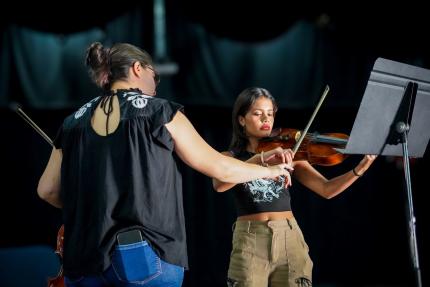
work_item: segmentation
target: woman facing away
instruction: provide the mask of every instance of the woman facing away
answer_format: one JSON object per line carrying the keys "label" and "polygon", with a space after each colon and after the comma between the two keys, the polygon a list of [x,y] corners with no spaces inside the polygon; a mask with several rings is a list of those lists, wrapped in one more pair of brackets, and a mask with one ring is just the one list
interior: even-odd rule
{"label": "woman facing away", "polygon": [[[228,183],[218,179],[213,179],[213,185],[216,191],[221,192],[233,189],[238,216],[233,233],[233,244],[228,273],[228,286],[243,287],[311,286],[313,262],[309,256],[309,250],[302,233],[295,219],[291,208],[289,187],[291,181],[288,176],[283,178],[287,183],[270,179],[256,179],[242,184]],[[272,130],[277,107],[275,100],[266,89],[255,87],[246,89],[240,93],[234,105],[232,114],[233,134],[229,150],[222,154],[250,163],[268,165],[284,162],[291,163],[293,156],[291,149],[278,148],[257,154],[256,149],[261,138],[269,136]],[[317,171],[307,160],[292,161],[292,176],[305,186],[322,197],[329,199],[341,193],[359,178],[375,160],[376,156],[366,155],[353,170],[329,180]]]}
{"label": "woman facing away", "polygon": [[203,140],[183,113],[181,105],[155,96],[158,79],[150,55],[138,47],[124,43],[119,43],[107,48],[96,42],[87,49],[86,63],[93,81],[102,89],[102,95],[93,99],[65,119],[54,141],[55,145],[47,165],[40,179],[37,191],[40,197],[58,208],[62,208],[64,227],[64,245],[63,264],[66,286],[178,286],[182,285],[184,268],[188,268],[181,177],[173,152],[188,165],[200,172],[223,182],[240,183],[264,177],[275,178],[288,174],[288,165],[283,163],[270,167],[249,164],[218,153]]}

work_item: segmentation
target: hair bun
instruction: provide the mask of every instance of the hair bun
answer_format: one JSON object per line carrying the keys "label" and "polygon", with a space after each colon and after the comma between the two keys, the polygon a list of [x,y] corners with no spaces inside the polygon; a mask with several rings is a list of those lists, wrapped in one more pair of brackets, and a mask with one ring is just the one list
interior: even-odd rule
{"label": "hair bun", "polygon": [[104,88],[108,85],[109,81],[109,76],[110,70],[108,58],[109,58],[109,49],[104,48],[100,42],[93,42],[87,50],[86,57],[85,61],[87,66],[89,67],[89,73],[92,79],[99,87]]}

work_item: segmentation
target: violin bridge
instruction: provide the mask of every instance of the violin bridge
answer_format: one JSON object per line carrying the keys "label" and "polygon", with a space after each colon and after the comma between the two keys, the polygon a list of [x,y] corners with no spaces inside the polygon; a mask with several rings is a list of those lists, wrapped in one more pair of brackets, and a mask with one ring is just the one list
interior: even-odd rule
{"label": "violin bridge", "polygon": [[294,137],[294,138],[296,142],[300,139],[301,135],[301,132],[299,131],[297,131]]}

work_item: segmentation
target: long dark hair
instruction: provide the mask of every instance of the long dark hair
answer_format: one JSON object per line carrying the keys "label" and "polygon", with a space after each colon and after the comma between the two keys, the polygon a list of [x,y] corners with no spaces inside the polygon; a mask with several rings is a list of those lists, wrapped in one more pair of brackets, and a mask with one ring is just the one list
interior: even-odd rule
{"label": "long dark hair", "polygon": [[86,55],[86,64],[88,68],[90,76],[97,86],[106,91],[109,90],[113,83],[118,80],[122,80],[128,77],[129,68],[136,62],[140,62],[142,66],[146,67],[149,66],[153,66],[153,62],[151,56],[146,51],[128,43],[119,43],[115,44],[110,48],[106,48],[99,42],[94,42],[88,47]]}
{"label": "long dark hair", "polygon": [[244,117],[254,103],[258,98],[263,97],[270,99],[272,102],[274,115],[277,110],[277,104],[274,98],[269,91],[263,88],[255,87],[250,87],[242,91],[237,98],[233,107],[232,116],[232,126],[233,130],[231,144],[230,142],[229,150],[236,152],[240,152],[245,150],[248,143],[248,138],[245,131],[244,127],[241,126],[239,122],[239,116]]}

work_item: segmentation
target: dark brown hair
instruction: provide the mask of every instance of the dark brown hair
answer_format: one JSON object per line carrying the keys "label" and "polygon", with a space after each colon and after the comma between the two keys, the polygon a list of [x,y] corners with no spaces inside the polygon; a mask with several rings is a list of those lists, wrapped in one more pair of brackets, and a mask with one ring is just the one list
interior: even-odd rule
{"label": "dark brown hair", "polygon": [[109,90],[114,81],[126,79],[128,76],[129,68],[136,62],[140,62],[142,66],[146,67],[149,66],[153,66],[152,58],[147,52],[133,45],[125,43],[119,43],[115,44],[110,48],[106,48],[99,42],[94,42],[88,47],[86,55],[86,64],[89,70],[90,76],[97,86],[105,90]]}
{"label": "dark brown hair", "polygon": [[272,102],[274,115],[277,110],[277,104],[274,98],[269,91],[263,88],[255,87],[251,87],[242,91],[237,98],[233,107],[232,116],[232,126],[233,130],[232,135],[232,139],[230,144],[229,149],[235,152],[240,152],[245,150],[248,143],[248,138],[243,127],[239,124],[239,115],[244,117],[254,103],[258,98],[263,97],[270,99]]}

